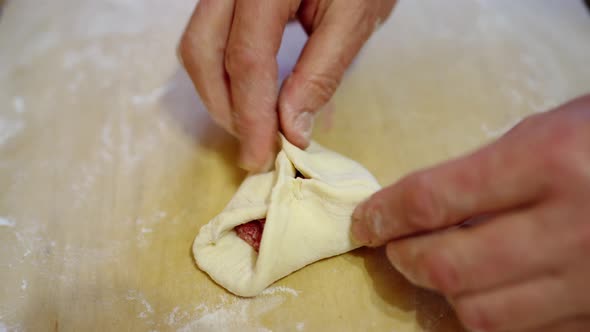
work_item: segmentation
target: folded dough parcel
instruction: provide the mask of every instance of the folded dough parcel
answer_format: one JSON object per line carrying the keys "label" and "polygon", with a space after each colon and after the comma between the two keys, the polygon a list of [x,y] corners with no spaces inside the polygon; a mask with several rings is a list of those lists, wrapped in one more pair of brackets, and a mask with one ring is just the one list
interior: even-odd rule
{"label": "folded dough parcel", "polygon": [[247,297],[256,295],[277,280],[313,262],[350,251],[358,247],[350,238],[351,215],[356,205],[380,188],[375,178],[362,166],[354,161],[327,149],[314,142],[305,150],[301,150],[281,137],[282,149],[275,160],[275,170],[267,173],[252,175],[246,178],[223,211],[200,229],[193,245],[193,252],[197,265],[216,282],[234,294]]}

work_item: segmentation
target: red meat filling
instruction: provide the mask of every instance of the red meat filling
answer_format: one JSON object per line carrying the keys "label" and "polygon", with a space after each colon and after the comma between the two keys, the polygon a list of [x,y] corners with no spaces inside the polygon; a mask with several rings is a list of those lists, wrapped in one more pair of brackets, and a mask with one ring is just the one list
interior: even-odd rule
{"label": "red meat filling", "polygon": [[257,253],[259,250],[261,241],[265,222],[265,219],[260,219],[236,226],[234,229],[239,238],[240,238],[250,245]]}

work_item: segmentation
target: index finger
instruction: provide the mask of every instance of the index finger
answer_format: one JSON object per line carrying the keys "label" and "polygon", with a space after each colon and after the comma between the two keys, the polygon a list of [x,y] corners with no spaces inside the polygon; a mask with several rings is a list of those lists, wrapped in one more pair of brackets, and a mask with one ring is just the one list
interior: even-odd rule
{"label": "index finger", "polygon": [[277,101],[278,95],[278,67],[276,59],[285,26],[297,7],[291,4],[295,1],[269,0],[254,1],[244,0],[237,0],[234,13],[234,17],[225,57],[225,66],[229,77],[235,129],[241,142],[240,159],[241,166],[249,170],[261,170],[271,164],[278,131]]}

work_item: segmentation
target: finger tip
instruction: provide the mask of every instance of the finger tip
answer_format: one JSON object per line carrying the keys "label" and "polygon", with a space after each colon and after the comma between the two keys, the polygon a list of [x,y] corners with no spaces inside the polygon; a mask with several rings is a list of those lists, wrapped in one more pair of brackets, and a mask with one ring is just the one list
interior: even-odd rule
{"label": "finger tip", "polygon": [[238,161],[238,166],[244,170],[250,172],[256,172],[261,166],[261,162],[245,147],[242,142],[240,150]]}
{"label": "finger tip", "polygon": [[365,205],[367,200],[363,201],[357,205],[352,214],[353,221],[354,220],[360,220],[362,216],[364,208],[364,204]]}
{"label": "finger tip", "polygon": [[243,143],[242,142],[240,149],[238,164],[239,167],[249,172],[258,173],[265,172],[269,171],[272,167],[274,162],[273,154],[274,154],[272,149],[268,150],[262,150],[258,148],[254,147],[250,147]]}
{"label": "finger tip", "polygon": [[238,161],[238,166],[242,169],[249,172],[256,173],[266,172],[270,170],[272,166],[272,160],[268,159],[263,161],[256,160],[247,155],[240,154],[240,157]]}
{"label": "finger tip", "polygon": [[370,235],[366,226],[363,221],[362,216],[363,212],[357,207],[353,213],[352,217],[351,228],[351,237],[354,243],[356,244],[365,246],[370,244]]}
{"label": "finger tip", "polygon": [[353,212],[352,216],[353,224],[353,237],[356,243],[362,244],[368,246],[375,247],[384,244],[381,237],[384,228],[383,219],[381,212],[375,204],[374,200],[368,198],[358,205]]}
{"label": "finger tip", "polygon": [[283,134],[285,134],[285,138],[292,144],[301,149],[304,150],[308,148],[311,142],[311,140],[310,139],[303,136],[298,133],[294,133],[290,131],[287,131]]}
{"label": "finger tip", "polygon": [[267,158],[267,159],[263,165],[262,163],[262,166],[260,170],[262,172],[267,172],[271,170],[272,169],[274,160],[271,158]]}
{"label": "finger tip", "polygon": [[351,236],[353,243],[363,246],[368,245],[368,235],[366,232],[366,230],[360,221],[353,221],[352,225],[351,226]]}
{"label": "finger tip", "polygon": [[280,115],[281,127],[287,138],[291,142],[295,145],[303,149],[308,147],[310,143],[315,120],[315,110],[304,107],[287,93],[284,93],[280,99]]}
{"label": "finger tip", "polygon": [[288,140],[295,145],[302,149],[306,149],[310,144],[313,130],[314,116],[310,111],[299,111],[294,117],[287,123],[284,129]]}

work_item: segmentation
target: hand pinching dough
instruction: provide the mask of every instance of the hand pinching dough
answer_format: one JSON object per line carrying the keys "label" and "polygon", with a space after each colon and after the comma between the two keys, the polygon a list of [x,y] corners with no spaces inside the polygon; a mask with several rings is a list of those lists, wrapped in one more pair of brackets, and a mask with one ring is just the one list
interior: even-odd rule
{"label": "hand pinching dough", "polygon": [[[282,148],[277,157],[274,171],[247,177],[225,209],[201,229],[193,244],[193,253],[198,266],[214,280],[232,293],[242,296],[255,296],[275,281],[307,265],[322,259],[347,252],[358,247],[350,238],[351,215],[356,205],[381,188],[373,176],[358,163],[326,149],[314,142],[305,150],[298,149],[281,136]],[[299,172],[303,177],[297,176]]]}

